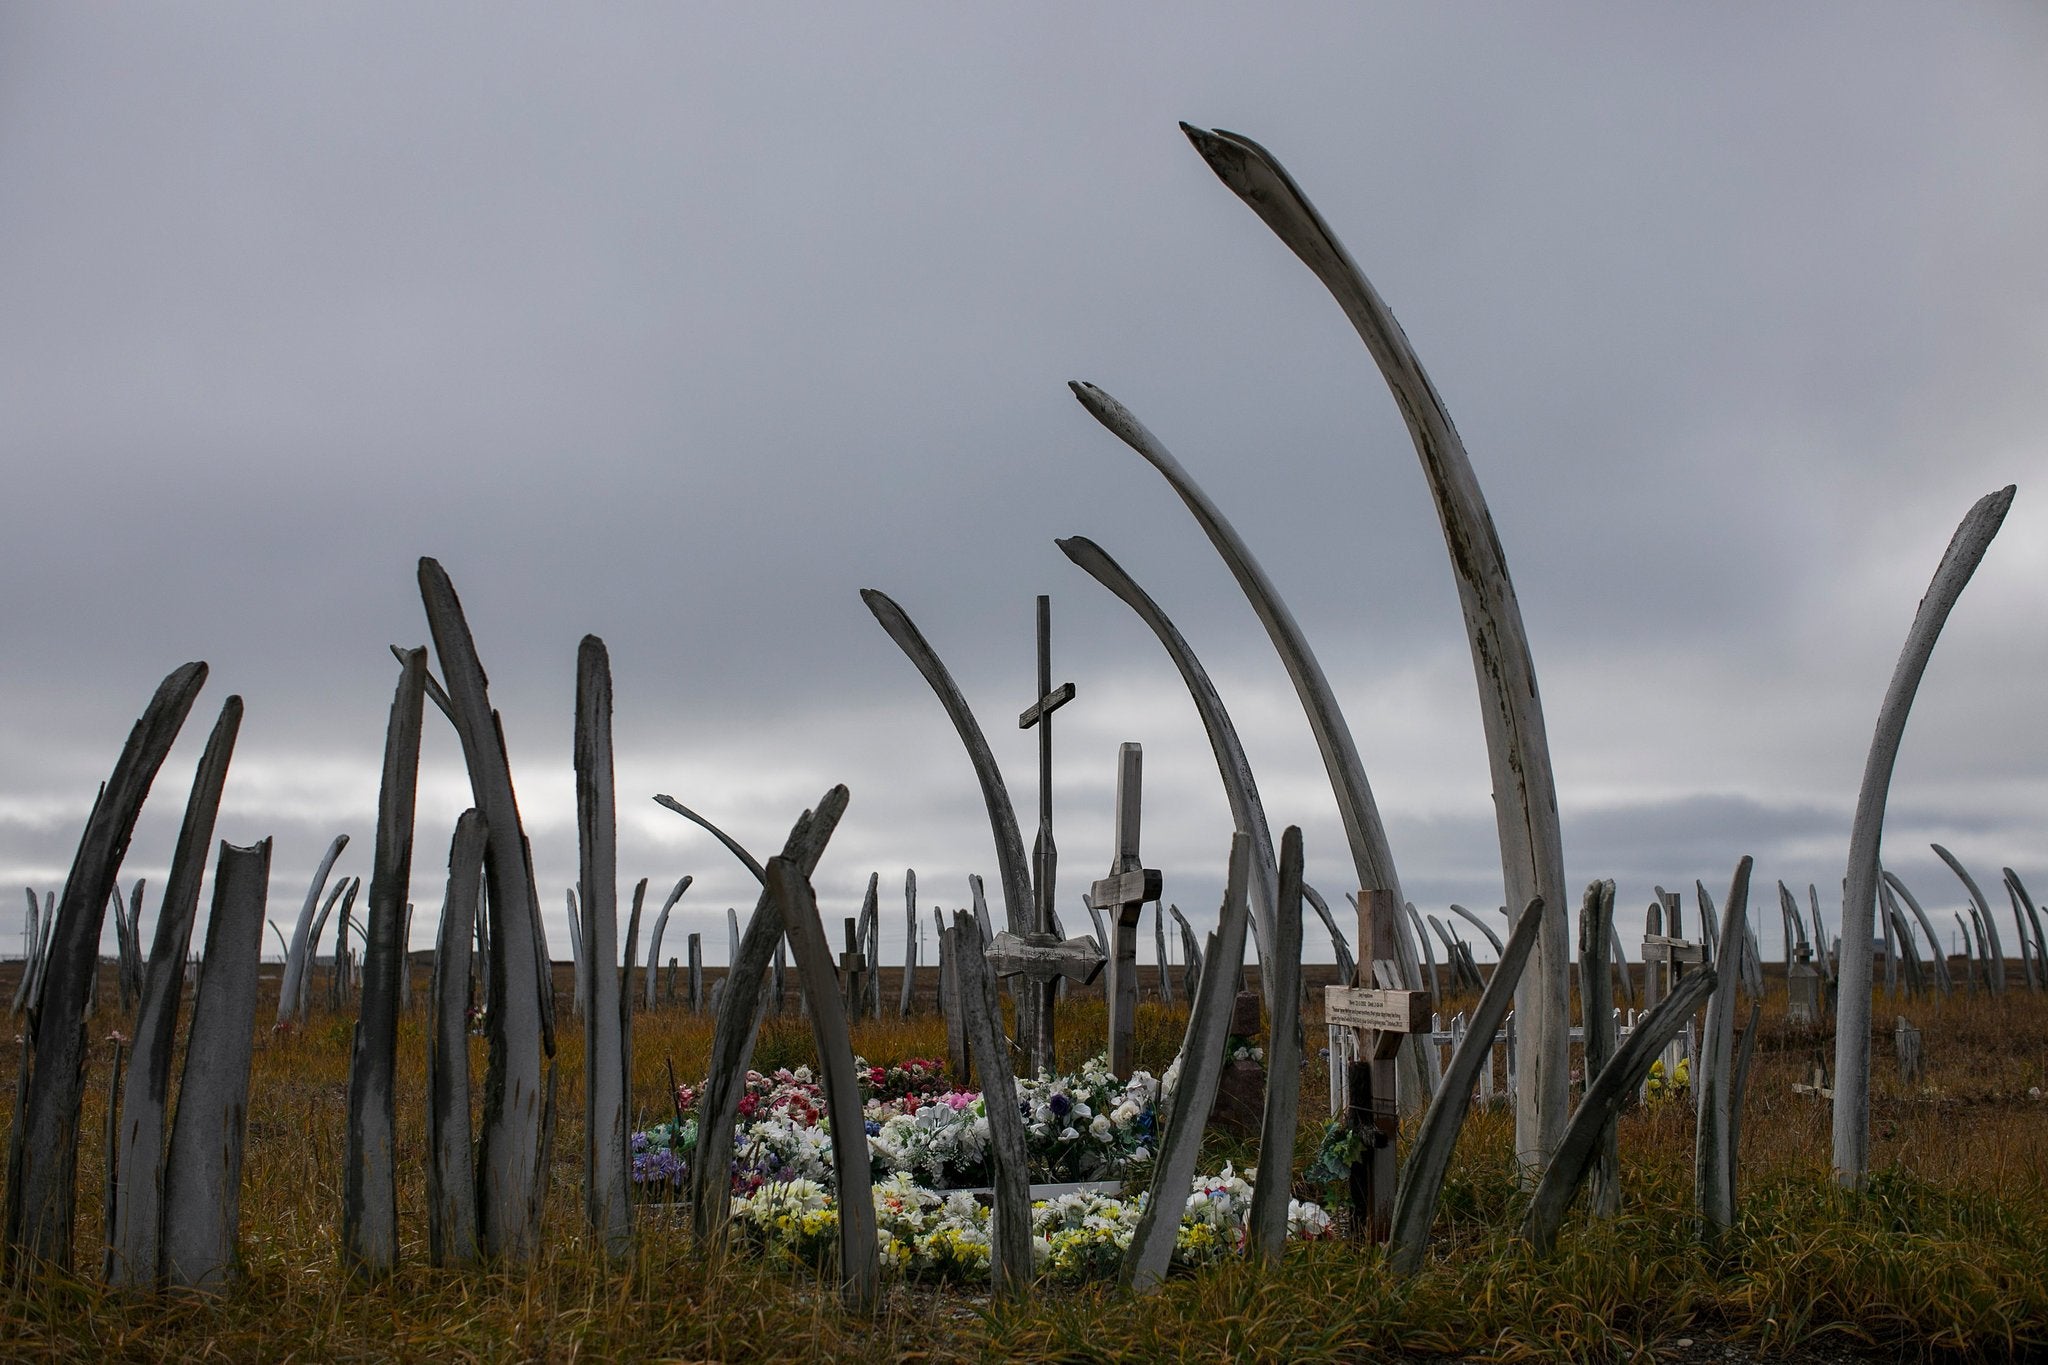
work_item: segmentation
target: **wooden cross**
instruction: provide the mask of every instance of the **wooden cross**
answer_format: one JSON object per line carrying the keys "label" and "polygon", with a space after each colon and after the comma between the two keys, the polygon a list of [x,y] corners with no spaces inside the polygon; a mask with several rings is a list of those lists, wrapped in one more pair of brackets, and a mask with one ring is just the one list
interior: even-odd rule
{"label": "wooden cross", "polygon": [[839,967],[843,1000],[848,1019],[858,1017],[858,1008],[864,997],[864,980],[866,960],[859,947],[860,933],[856,919],[848,917],[844,922],[846,949],[840,954]]}
{"label": "wooden cross", "polygon": [[[1054,689],[1050,682],[1050,596],[1040,595],[1036,598],[1037,700],[1019,715],[1020,729],[1038,728],[1040,821],[1033,856],[1034,909],[1033,934],[1054,938],[1054,896],[1057,872],[1057,852],[1052,830],[1052,713],[1075,696],[1071,682]],[[1057,978],[1044,979],[1036,1009],[1028,1012],[1031,1028],[1025,1051],[1033,1067],[1050,1070],[1054,1047],[1053,1010]]]}
{"label": "wooden cross", "polygon": [[[1003,930],[983,952],[995,978],[1022,977],[1040,987],[1043,1027],[1035,1038],[1043,1038],[1049,1047],[1052,1032],[1051,1019],[1056,986],[1063,980],[1085,985],[1094,980],[1104,965],[1104,953],[1091,935],[1062,941],[1057,935],[1036,933],[1021,936]],[[1054,1065],[1050,1051],[1041,1054],[1027,1052],[1027,1061],[1033,1075],[1049,1073]]]}
{"label": "wooden cross", "polygon": [[1159,899],[1163,885],[1160,871],[1143,867],[1139,849],[1142,784],[1142,745],[1128,742],[1120,745],[1115,826],[1115,853],[1109,875],[1093,883],[1088,894],[1090,906],[1113,914],[1109,963],[1109,1066],[1118,1079],[1129,1080],[1134,1062],[1134,1019],[1138,993],[1136,944],[1143,904]]}
{"label": "wooden cross", "polygon": [[[1405,1037],[1431,1027],[1429,992],[1339,985],[1325,988],[1325,1023],[1361,1030],[1358,1060],[1349,1063],[1347,1122],[1365,1141],[1366,1153],[1351,1169],[1351,1195],[1354,1214],[1372,1242],[1386,1242],[1390,1230],[1397,1173],[1395,1142],[1398,1132],[1395,1058]],[[1385,962],[1393,980],[1397,917],[1403,910],[1392,891],[1361,891],[1358,901],[1362,980],[1378,974],[1378,965]]]}
{"label": "wooden cross", "polygon": [[[1705,962],[1705,943],[1688,941],[1683,935],[1682,901],[1677,893],[1665,893],[1657,887],[1658,904],[1651,905],[1646,920],[1646,932],[1642,946],[1645,980],[1645,1010],[1649,1009],[1673,990],[1689,966],[1698,966]],[[1682,1054],[1679,1042],[1675,1037],[1662,1054],[1667,1076],[1674,1071]]]}
{"label": "wooden cross", "polygon": [[1817,1101],[1833,1101],[1834,1091],[1830,1084],[1824,1065],[1817,1060],[1810,1067],[1808,1083],[1794,1083],[1791,1088],[1794,1093],[1809,1095]]}
{"label": "wooden cross", "polygon": [[1674,988],[1688,966],[1701,965],[1705,959],[1704,943],[1687,941],[1682,932],[1682,902],[1677,894],[1664,892],[1658,887],[1658,901],[1649,908],[1646,918],[1646,933],[1641,947],[1645,967],[1645,1010],[1651,1008]]}

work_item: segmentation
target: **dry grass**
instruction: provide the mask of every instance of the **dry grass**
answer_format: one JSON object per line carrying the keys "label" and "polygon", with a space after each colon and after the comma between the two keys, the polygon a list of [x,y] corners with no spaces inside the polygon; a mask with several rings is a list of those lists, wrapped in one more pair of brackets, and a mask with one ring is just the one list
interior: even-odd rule
{"label": "dry grass", "polygon": [[[89,1275],[49,1276],[0,1292],[0,1356],[10,1360],[433,1360],[1356,1359],[1479,1352],[1501,1359],[1636,1359],[1683,1335],[1721,1336],[1766,1353],[1818,1342],[1867,1343],[1912,1356],[1998,1358],[2048,1351],[2048,1103],[2028,1091],[2048,1088],[2048,1001],[2018,993],[1878,1008],[1871,1189],[1847,1194],[1827,1180],[1828,1110],[1790,1091],[1823,1043],[1767,1011],[1742,1129],[1741,1226],[1711,1261],[1690,1234],[1692,1118],[1682,1104],[1631,1113],[1622,1124],[1625,1213],[1609,1223],[1570,1222],[1555,1257],[1538,1261],[1513,1234],[1524,1203],[1511,1159],[1511,1120],[1498,1109],[1473,1113],[1444,1193],[1436,1258],[1412,1281],[1391,1280],[1374,1250],[1344,1243],[1295,1247],[1274,1274],[1233,1266],[1172,1280],[1160,1295],[1132,1303],[1108,1289],[1042,1292],[1025,1307],[997,1310],[976,1293],[900,1285],[874,1322],[844,1317],[828,1288],[791,1271],[738,1259],[707,1264],[663,1209],[646,1209],[631,1263],[612,1265],[580,1234],[580,1027],[564,1017],[548,1253],[533,1267],[485,1272],[425,1268],[421,992],[400,1036],[402,1273],[383,1284],[349,1285],[335,1255],[350,1018],[320,1014],[299,1034],[262,1033],[256,1052],[243,1206],[244,1283],[223,1297],[114,1295]],[[700,1075],[710,1040],[707,1020],[667,1006],[636,1018],[635,1099],[649,1120],[663,1115],[668,1057],[685,1079]],[[81,1259],[94,1271],[100,1239],[102,1078],[90,1086],[78,1161]],[[943,1052],[943,1029],[929,1015],[860,1025],[855,1045],[874,1061]],[[1913,1017],[1925,1034],[1925,1082],[1902,1088],[1888,1063],[1893,1014]],[[1183,1015],[1148,1004],[1139,1017],[1140,1064],[1161,1069],[1179,1046]],[[1101,1004],[1077,999],[1060,1013],[1062,1060],[1077,1063],[1102,1036]],[[756,1064],[797,1064],[811,1059],[809,1027],[792,1017],[769,1021]],[[1313,1148],[1326,1084],[1313,1020],[1298,1154]],[[1213,1137],[1203,1164],[1256,1159],[1253,1147]],[[0,1125],[12,1119],[13,1084],[0,1085]],[[13,1079],[13,1049],[0,1049],[0,1081]],[[97,1044],[91,1066],[103,1079],[109,1045]],[[94,1032],[123,1026],[103,1012]]]}

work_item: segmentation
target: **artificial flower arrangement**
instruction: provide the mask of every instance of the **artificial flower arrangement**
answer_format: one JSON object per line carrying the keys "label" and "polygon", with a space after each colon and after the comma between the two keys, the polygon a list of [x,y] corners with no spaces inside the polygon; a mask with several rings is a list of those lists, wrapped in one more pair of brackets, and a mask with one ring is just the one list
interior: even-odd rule
{"label": "artificial flower arrangement", "polygon": [[[982,1095],[949,1088],[941,1062],[915,1058],[883,1068],[857,1059],[883,1264],[911,1278],[969,1282],[988,1278],[990,1210],[970,1190],[989,1184],[989,1130]],[[829,1123],[820,1086],[809,1068],[749,1074],[739,1103],[732,1188],[737,1237],[765,1253],[817,1265],[836,1253],[837,1208]],[[1162,1084],[1144,1071],[1119,1081],[1099,1055],[1073,1074],[1017,1081],[1031,1179],[1037,1184],[1140,1179],[1154,1155]],[[1148,1198],[1077,1192],[1033,1204],[1033,1256],[1040,1272],[1069,1283],[1114,1275]],[[1238,1252],[1246,1242],[1252,1185],[1227,1165],[1221,1175],[1196,1178],[1177,1240],[1174,1264],[1192,1267]],[[676,1096],[679,1118],[633,1134],[633,1180],[650,1195],[680,1190],[697,1137],[697,1087],[681,1086]],[[1314,1203],[1289,1201],[1289,1237],[1320,1238],[1332,1235],[1329,1216]]]}
{"label": "artificial flower arrangement", "polygon": [[1644,1094],[1647,1101],[1653,1104],[1687,1095],[1690,1089],[1689,1059],[1681,1056],[1668,1079],[1661,1057],[1652,1063],[1644,1088]]}
{"label": "artificial flower arrangement", "polygon": [[[920,1186],[900,1172],[872,1185],[882,1262],[885,1270],[914,1279],[972,1283],[989,1278],[992,1211],[969,1191],[941,1192]],[[1083,1190],[1036,1202],[1032,1206],[1033,1262],[1037,1272],[1065,1284],[1114,1277],[1135,1231],[1150,1193],[1124,1199]],[[816,1181],[769,1183],[733,1202],[735,1236],[758,1252],[812,1267],[825,1267],[836,1253],[838,1219],[835,1195]],[[1176,1239],[1172,1265],[1192,1269],[1242,1252],[1247,1242],[1255,1170],[1240,1177],[1228,1163],[1220,1175],[1195,1178]],[[1313,1203],[1289,1200],[1288,1237],[1299,1241],[1333,1237],[1329,1214]]]}

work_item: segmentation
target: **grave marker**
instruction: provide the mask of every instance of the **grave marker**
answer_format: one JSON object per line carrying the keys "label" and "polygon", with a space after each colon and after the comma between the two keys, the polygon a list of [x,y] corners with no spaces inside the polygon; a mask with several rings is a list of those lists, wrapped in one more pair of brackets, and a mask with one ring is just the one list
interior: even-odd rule
{"label": "grave marker", "polygon": [[[1327,1023],[1360,1030],[1358,1058],[1347,1066],[1347,1122],[1366,1141],[1366,1156],[1352,1167],[1351,1191],[1354,1213],[1372,1242],[1385,1242],[1391,1227],[1396,1177],[1395,1143],[1399,1122],[1396,1092],[1396,1056],[1408,1035],[1429,1031],[1431,1021],[1429,992],[1362,987],[1332,986],[1325,988],[1325,1018]],[[1366,890],[1358,898],[1361,979],[1366,979],[1366,965],[1392,964],[1396,959],[1396,918],[1404,909],[1393,892]]]}
{"label": "grave marker", "polygon": [[864,1001],[864,959],[861,951],[858,921],[854,918],[848,918],[844,920],[845,949],[840,956],[838,963],[844,1013],[847,1019],[857,1018],[860,1004]]}
{"label": "grave marker", "polygon": [[[1034,935],[1056,938],[1056,920],[1053,902],[1057,873],[1057,851],[1052,829],[1052,713],[1075,696],[1072,682],[1054,689],[1051,683],[1049,596],[1039,595],[1036,600],[1037,668],[1037,699],[1019,715],[1020,729],[1038,728],[1040,824],[1033,851]],[[1053,1008],[1057,978],[1046,978],[1028,1026],[1025,1053],[1034,1072],[1052,1069],[1054,1046]]]}
{"label": "grave marker", "polygon": [[[1704,966],[1706,958],[1705,943],[1686,940],[1683,934],[1682,901],[1677,893],[1667,893],[1659,886],[1656,891],[1660,905],[1650,906],[1642,947],[1645,975],[1644,1001],[1646,1012],[1674,991],[1689,967]],[[1681,1053],[1679,1042],[1672,1041],[1662,1058],[1667,1076],[1674,1071]]]}
{"label": "grave marker", "polygon": [[1088,897],[1090,908],[1109,912],[1113,922],[1107,989],[1109,1013],[1108,1048],[1110,1070],[1120,1079],[1129,1080],[1134,1058],[1135,1009],[1137,1001],[1137,935],[1144,903],[1160,898],[1163,883],[1159,870],[1143,868],[1139,851],[1142,796],[1142,745],[1126,742],[1119,749],[1115,830],[1115,852],[1108,876],[1092,884]]}
{"label": "grave marker", "polygon": [[[1066,979],[1083,986],[1093,981],[1103,968],[1105,958],[1100,946],[1089,936],[1063,940],[1052,934],[1016,935],[1004,930],[984,952],[992,975],[997,979],[1021,976],[1043,991],[1045,1026],[1032,1040],[1050,1042],[1051,1020],[1056,983]],[[1051,1054],[1027,1054],[1027,1063],[1036,1075],[1051,1072],[1054,1062]]]}
{"label": "grave marker", "polygon": [[1918,1083],[1922,1076],[1922,1032],[1903,1016],[1897,1016],[1895,1024],[1894,1037],[1899,1069],[1899,1079],[1902,1084]]}
{"label": "grave marker", "polygon": [[1795,948],[1795,959],[1787,969],[1788,993],[1787,1019],[1790,1024],[1810,1027],[1819,1025],[1822,996],[1820,970],[1813,964],[1811,947],[1802,939]]}

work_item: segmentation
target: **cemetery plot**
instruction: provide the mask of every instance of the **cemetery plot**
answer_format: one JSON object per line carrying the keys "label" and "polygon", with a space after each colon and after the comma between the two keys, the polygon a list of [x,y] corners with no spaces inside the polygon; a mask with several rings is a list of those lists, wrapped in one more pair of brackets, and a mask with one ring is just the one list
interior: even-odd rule
{"label": "cemetery plot", "polygon": [[[193,913],[242,702],[230,697],[195,777],[145,969],[142,883],[124,898],[117,878],[143,802],[208,672],[190,662],[158,686],[93,804],[61,893],[30,894],[12,1005],[23,1021],[11,1088],[0,1319],[21,1354],[675,1356],[805,1346],[837,1356],[1067,1354],[1358,1358],[1393,1341],[1532,1354],[1558,1349],[1571,1310],[1599,1334],[1569,1346],[1647,1356],[1655,1342],[1610,1340],[1616,1320],[1676,1324],[1703,1302],[1767,1347],[1849,1302],[1860,1324],[1933,1322],[1923,1343],[1981,1352],[2048,1350],[2048,1171],[2039,1138],[2048,969],[2037,908],[2007,867],[2019,976],[1975,874],[1936,844],[1969,898],[1955,969],[1912,892],[1878,865],[1878,833],[1907,714],[1939,631],[2006,514],[2011,487],[1973,506],[1934,573],[1879,711],[1852,829],[1836,939],[1780,885],[1789,961],[1777,992],[1748,919],[1749,858],[1688,939],[1680,897],[1659,889],[1644,926],[1641,1011],[1611,1008],[1609,961],[1635,1000],[1607,881],[1587,888],[1577,960],[1587,1018],[1574,1036],[1558,810],[1532,657],[1492,516],[1447,410],[1390,312],[1287,172],[1249,138],[1187,127],[1198,153],[1330,291],[1400,402],[1446,539],[1477,675],[1511,928],[1490,971],[1439,920],[1408,905],[1349,724],[1299,625],[1230,521],[1151,431],[1098,386],[1072,386],[1087,411],[1166,478],[1263,622],[1316,739],[1359,883],[1357,959],[1304,876],[1300,829],[1274,846],[1246,758],[1205,670],[1156,605],[1091,544],[1061,547],[1140,613],[1172,655],[1207,730],[1232,813],[1227,879],[1211,933],[1174,903],[1185,1006],[1141,1006],[1136,930],[1165,877],[1139,857],[1140,746],[1121,748],[1113,864],[1087,897],[1099,937],[1066,936],[1056,910],[1052,721],[1076,689],[1051,683],[1049,596],[1037,597],[1036,689],[1018,724],[1037,731],[1039,828],[1028,862],[1006,785],[965,695],[901,607],[871,588],[862,599],[938,698],[982,793],[1004,905],[999,933],[973,877],[973,911],[939,912],[935,1013],[922,1011],[916,874],[907,872],[901,969],[886,964],[877,872],[835,944],[813,880],[852,797],[833,785],[765,859],[669,795],[654,798],[717,838],[760,885],[749,916],[729,908],[723,973],[688,929],[684,990],[654,975],[683,876],[642,938],[648,877],[635,884],[621,941],[609,651],[592,635],[577,650],[574,738],[578,886],[567,889],[569,982],[558,979],[501,719],[454,583],[434,559],[417,564],[430,650],[398,648],[366,907],[360,875],[327,887],[347,837],[327,846],[274,976],[258,965],[273,842],[220,846],[203,952],[190,956]],[[427,700],[455,732],[474,805],[456,818],[427,991],[412,989],[413,809]],[[1165,1342],[1150,1297],[1174,1274],[1232,1298],[1233,1315],[1173,1309],[1199,1338]],[[1333,1246],[1333,1219],[1307,1196],[1349,1196],[1354,1237],[1388,1244],[1371,1277],[1406,1283],[1364,1308],[1358,1247]],[[994,1314],[902,1313],[908,1284],[985,1288],[1003,1301]],[[1296,1183],[1298,1086],[1328,1081],[1336,1113]],[[1324,917],[1341,978],[1307,990],[1300,962],[1303,901]],[[1075,1333],[1047,1288],[1113,1279],[1127,1295]],[[1914,1274],[1857,1269],[1872,1238],[1910,1223]],[[1895,997],[1896,1078],[1870,1062],[1877,991]],[[1508,1121],[1467,1125],[1504,1049]],[[1552,1255],[1589,1172],[1594,1180],[1576,1259]],[[636,1332],[652,1298],[681,1291],[691,1320]],[[184,992],[192,993],[174,1112],[166,1102]],[[1316,1016],[1334,1044],[1322,1063],[1297,1056]],[[1201,1270],[1249,1257],[1267,1281],[1247,1282]],[[1446,1201],[1461,1139],[1483,1154]],[[1162,918],[1155,917],[1160,995],[1171,979]],[[1843,1267],[1813,1290],[1806,1251]],[[1616,1302],[1609,1267],[1626,1264],[1632,1301]],[[422,1240],[434,1284],[407,1283]],[[1105,1000],[1081,995],[1108,964]],[[1743,1295],[1714,1278],[1741,1264]]]}

